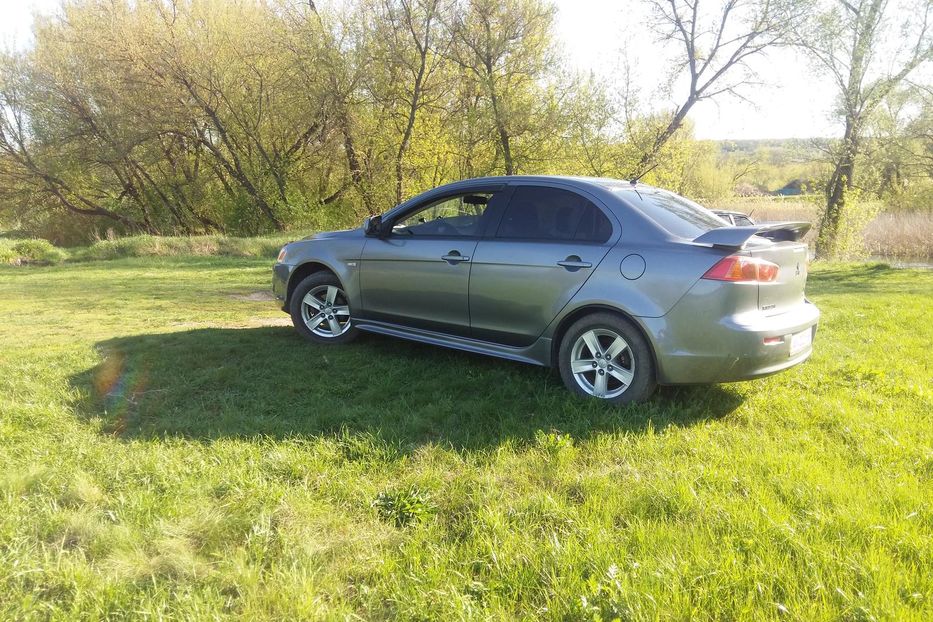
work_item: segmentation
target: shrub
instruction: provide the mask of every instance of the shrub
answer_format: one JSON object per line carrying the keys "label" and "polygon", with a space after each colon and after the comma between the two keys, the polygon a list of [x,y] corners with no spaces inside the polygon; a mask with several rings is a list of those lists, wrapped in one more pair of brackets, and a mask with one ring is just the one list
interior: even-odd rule
{"label": "shrub", "polygon": [[0,262],[7,264],[35,263],[40,264],[59,264],[67,258],[67,252],[54,246],[50,242],[40,239],[26,239],[4,243],[0,248]]}
{"label": "shrub", "polygon": [[102,260],[129,257],[168,256],[223,256],[265,258],[274,258],[287,239],[282,237],[242,238],[213,235],[185,237],[166,237],[142,235],[110,240],[100,240],[90,246],[75,253],[75,260]]}
{"label": "shrub", "polygon": [[[861,192],[857,189],[846,189],[844,196],[844,206],[831,247],[827,249],[827,256],[837,260],[857,260],[866,258],[868,254],[864,241],[863,235],[867,227],[882,210],[882,205],[877,201],[865,200]],[[826,240],[823,229],[818,232],[817,245]],[[821,212],[820,221],[822,221],[825,206]],[[822,197],[817,197],[813,199],[822,202]]]}

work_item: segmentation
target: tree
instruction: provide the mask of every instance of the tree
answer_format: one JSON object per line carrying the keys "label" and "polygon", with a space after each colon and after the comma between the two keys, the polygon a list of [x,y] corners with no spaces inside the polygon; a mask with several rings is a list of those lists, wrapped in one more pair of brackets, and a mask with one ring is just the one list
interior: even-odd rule
{"label": "tree", "polygon": [[685,75],[687,82],[687,93],[665,122],[658,126],[632,174],[636,178],[655,165],[659,154],[667,142],[684,123],[690,110],[699,102],[728,94],[742,98],[742,87],[749,85],[756,75],[749,62],[773,46],[780,44],[795,27],[803,13],[802,4],[797,0],[720,0],[714,9],[701,8],[699,0],[644,0],[653,12],[653,28],[661,38],[672,40],[679,49],[679,57],[672,69],[672,80]]}
{"label": "tree", "polygon": [[88,218],[103,218],[132,230],[154,232],[150,224],[105,205],[98,193],[89,190],[80,178],[72,175],[71,161],[82,158],[59,139],[64,138],[54,129],[43,123],[43,119],[55,118],[46,105],[48,100],[40,86],[41,82],[25,58],[7,55],[0,61],[0,153],[4,158],[8,186],[18,186],[51,199],[55,205],[75,215]]}
{"label": "tree", "polygon": [[465,78],[474,80],[486,99],[506,175],[516,174],[523,158],[515,152],[516,141],[530,134],[547,122],[538,114],[542,109],[539,84],[553,64],[552,34],[554,7],[539,0],[471,0],[458,13],[453,25],[454,41],[450,57],[465,71]]}
{"label": "tree", "polygon": [[826,188],[826,205],[821,219],[816,251],[818,257],[831,257],[839,251],[837,235],[849,208],[847,196],[855,186],[856,163],[863,146],[866,123],[889,94],[923,63],[933,58],[933,42],[929,22],[933,8],[932,0],[907,0],[901,3],[889,0],[826,0],[816,3],[822,10],[795,41],[807,51],[820,69],[828,74],[838,91],[838,113],[844,124],[843,135],[832,155],[833,170]]}
{"label": "tree", "polygon": [[439,96],[435,77],[441,75],[443,54],[450,48],[442,30],[443,7],[440,0],[383,0],[376,15],[380,23],[376,26],[378,57],[378,67],[386,73],[375,96],[386,100],[400,136],[394,159],[395,189],[395,202],[400,203],[404,197],[405,159],[410,147],[415,126],[422,109],[436,102]]}

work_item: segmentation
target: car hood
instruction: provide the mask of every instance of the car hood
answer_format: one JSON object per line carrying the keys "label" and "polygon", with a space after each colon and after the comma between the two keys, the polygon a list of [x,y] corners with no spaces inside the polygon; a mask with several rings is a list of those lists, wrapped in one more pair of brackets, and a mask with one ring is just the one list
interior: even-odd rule
{"label": "car hood", "polygon": [[303,238],[303,240],[341,239],[352,238],[357,238],[362,236],[362,228],[355,228],[355,229],[335,231],[325,232],[320,232]]}

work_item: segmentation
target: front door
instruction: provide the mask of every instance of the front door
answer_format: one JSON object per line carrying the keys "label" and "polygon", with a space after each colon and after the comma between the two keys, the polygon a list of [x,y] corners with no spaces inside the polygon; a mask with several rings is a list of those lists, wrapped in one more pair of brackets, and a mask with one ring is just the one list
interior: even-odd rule
{"label": "front door", "polygon": [[411,327],[464,336],[469,334],[468,288],[472,260],[479,236],[485,223],[484,216],[495,192],[470,192],[442,198],[414,208],[387,224],[389,232],[382,237],[366,239],[361,259],[361,285],[362,317]]}
{"label": "front door", "polygon": [[470,284],[470,308],[472,336],[477,339],[516,346],[527,346],[534,342],[589,277],[618,238],[608,215],[582,195],[560,188],[545,186],[519,186],[515,190],[494,236],[481,240],[475,249]]}

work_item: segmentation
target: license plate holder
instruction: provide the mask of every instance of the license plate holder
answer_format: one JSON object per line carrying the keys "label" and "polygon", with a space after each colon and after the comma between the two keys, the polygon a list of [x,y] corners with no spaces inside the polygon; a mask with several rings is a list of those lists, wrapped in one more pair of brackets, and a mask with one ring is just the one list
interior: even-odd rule
{"label": "license plate holder", "polygon": [[791,336],[789,354],[792,356],[804,350],[812,344],[812,327]]}

